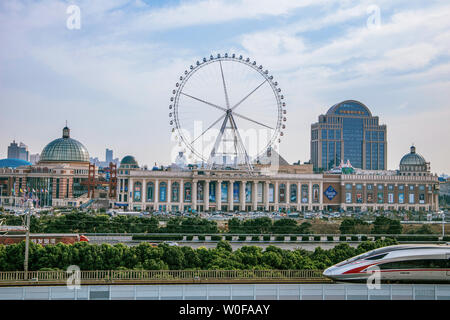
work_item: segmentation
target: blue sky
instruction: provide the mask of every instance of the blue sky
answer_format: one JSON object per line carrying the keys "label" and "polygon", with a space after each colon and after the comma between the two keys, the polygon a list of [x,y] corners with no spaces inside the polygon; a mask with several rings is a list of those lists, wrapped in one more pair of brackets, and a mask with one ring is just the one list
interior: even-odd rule
{"label": "blue sky", "polygon": [[[449,172],[450,149],[447,145],[450,137],[450,3],[446,1],[385,0],[359,1],[335,1],[325,0],[287,1],[252,0],[232,1],[149,1],[137,0],[9,1],[0,1],[0,129],[0,158],[6,157],[7,146],[14,138],[28,145],[32,153],[39,153],[49,141],[59,136],[67,118],[73,136],[87,146],[91,156],[104,158],[104,148],[113,148],[117,157],[133,154],[141,164],[168,164],[171,160],[172,149],[168,113],[168,104],[172,89],[179,76],[187,67],[203,57],[219,53],[232,52],[248,56],[267,67],[278,81],[286,97],[288,116],[281,152],[289,162],[310,160],[310,125],[333,104],[350,98],[365,103],[388,129],[388,169],[396,169],[401,156],[408,151],[412,142],[429,162],[434,173]],[[67,8],[72,3],[81,9],[81,27],[78,31],[66,28]],[[381,19],[378,29],[367,25],[374,5],[379,9]]]}

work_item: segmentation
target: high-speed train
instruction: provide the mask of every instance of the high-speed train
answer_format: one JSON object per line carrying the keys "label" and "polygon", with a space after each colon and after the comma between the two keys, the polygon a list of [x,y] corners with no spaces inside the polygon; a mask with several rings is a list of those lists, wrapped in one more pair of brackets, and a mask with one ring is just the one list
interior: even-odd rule
{"label": "high-speed train", "polygon": [[376,249],[351,258],[335,265],[325,270],[323,275],[336,281],[343,281],[360,282],[367,281],[369,277],[375,275],[380,276],[380,282],[413,282],[417,283],[421,282],[432,283],[450,283],[450,244],[436,245],[407,244],[409,245],[394,245]]}

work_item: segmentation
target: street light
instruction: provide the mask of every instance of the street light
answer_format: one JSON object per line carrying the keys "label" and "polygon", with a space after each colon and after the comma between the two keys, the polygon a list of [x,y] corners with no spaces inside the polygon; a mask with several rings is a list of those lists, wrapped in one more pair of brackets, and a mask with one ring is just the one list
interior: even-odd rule
{"label": "street light", "polygon": [[24,269],[24,279],[27,280],[28,278],[28,266],[29,246],[30,224],[30,218],[31,212],[33,208],[33,203],[31,199],[27,200],[26,220],[26,235],[25,250]]}

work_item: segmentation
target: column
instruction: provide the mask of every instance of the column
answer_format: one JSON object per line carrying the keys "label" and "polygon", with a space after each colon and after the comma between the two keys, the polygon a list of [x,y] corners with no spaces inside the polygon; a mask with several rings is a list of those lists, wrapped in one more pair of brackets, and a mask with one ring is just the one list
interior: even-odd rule
{"label": "column", "polygon": [[290,185],[291,185],[290,181],[287,181],[286,184],[286,210],[289,210],[290,208],[291,203],[290,202]]}
{"label": "column", "polygon": [[205,212],[209,211],[209,184],[210,184],[209,180],[206,180],[204,183],[204,210]]}
{"label": "column", "polygon": [[155,211],[159,211],[159,203],[158,205],[159,199],[159,180],[157,179],[155,180],[154,199],[154,209]]}
{"label": "column", "polygon": [[197,182],[195,179],[192,184],[192,196],[191,194],[192,200],[192,210],[197,210]]}
{"label": "column", "polygon": [[312,210],[312,182],[310,181],[309,180],[308,196],[308,210]]}
{"label": "column", "polygon": [[240,186],[239,194],[240,198],[240,207],[242,211],[245,211],[246,207],[246,191],[245,193],[246,185],[246,181],[241,181]]}
{"label": "column", "polygon": [[129,202],[128,210],[131,211],[133,210],[134,194],[134,181],[131,177],[129,180],[128,193],[128,204]]}
{"label": "column", "polygon": [[319,209],[322,210],[323,210],[324,206],[323,208],[323,181],[321,181],[319,185]]}
{"label": "column", "polygon": [[146,199],[146,190],[147,192],[146,183],[147,183],[145,179],[144,179],[142,183],[142,189],[143,187],[141,196],[142,198],[141,197],[142,205],[142,211],[145,211],[146,207],[145,205]]}
{"label": "column", "polygon": [[252,184],[252,208],[255,212],[257,209],[257,204],[258,206],[257,199],[258,201],[257,194],[258,181],[253,181]]}
{"label": "column", "polygon": [[178,183],[180,184],[179,191],[179,210],[180,212],[184,211],[184,205],[183,207],[184,197],[184,181],[182,180]]}
{"label": "column", "polygon": [[232,212],[234,208],[233,193],[233,186],[234,182],[235,181],[231,180],[229,182],[228,194],[229,210],[231,212]]}
{"label": "column", "polygon": [[221,211],[222,209],[222,204],[221,200],[222,192],[221,194],[222,189],[221,188],[222,184],[222,180],[218,180],[216,183],[216,201],[217,211]]}
{"label": "column", "polygon": [[166,208],[167,212],[171,212],[172,209],[171,204],[172,199],[171,195],[172,181],[170,180],[168,180],[167,185],[168,185],[167,190],[167,203]]}
{"label": "column", "polygon": [[275,181],[274,190],[274,208],[277,212],[279,208],[279,189],[278,191],[279,186],[279,182],[277,181]]}
{"label": "column", "polygon": [[265,208],[268,212],[269,208],[269,185],[270,185],[269,181],[265,180],[267,181],[264,181],[264,187],[265,197],[264,195]]}

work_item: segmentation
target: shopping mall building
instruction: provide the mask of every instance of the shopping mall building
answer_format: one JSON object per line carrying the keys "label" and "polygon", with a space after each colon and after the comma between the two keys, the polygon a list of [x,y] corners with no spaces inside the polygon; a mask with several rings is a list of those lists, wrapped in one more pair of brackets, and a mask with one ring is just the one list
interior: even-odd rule
{"label": "shopping mall building", "polygon": [[[251,173],[245,170],[209,170],[194,166],[182,166],[174,164],[169,167],[155,167],[150,170],[140,167],[134,157],[126,155],[117,171],[117,197],[109,199],[109,206],[128,210],[151,211],[243,211],[266,210],[275,211],[282,210],[299,211],[322,210],[350,210],[354,211],[406,209],[411,210],[436,211],[438,207],[439,182],[437,176],[430,173],[430,164],[412,148],[401,160],[398,170],[365,170],[354,168],[348,163],[322,173],[314,173],[312,164],[289,164],[274,151],[268,151]],[[85,146],[71,137],[69,128],[64,127],[62,137],[51,142],[42,150],[40,161],[35,165],[24,163],[13,163],[9,158],[0,170],[0,198],[2,205],[20,205],[29,197],[33,198],[38,206],[79,206],[88,204],[89,154]],[[96,168],[95,179],[100,180],[102,177]],[[93,197],[101,197],[98,189]]]}
{"label": "shopping mall building", "polygon": [[[64,127],[62,138],[56,139],[47,144],[41,153],[40,160],[36,165],[20,163],[15,159],[5,159],[0,167],[0,192],[1,196],[0,200],[3,205],[18,206],[22,205],[26,199],[32,198],[37,206],[43,207],[48,206],[78,206],[89,201],[87,193],[88,189],[87,185],[89,165],[89,154],[85,146],[77,140],[70,138],[70,128]],[[98,177],[98,169],[94,174]]]}
{"label": "shopping mall building", "polygon": [[348,211],[393,210],[436,211],[438,207],[439,182],[437,176],[430,173],[430,166],[421,155],[416,153],[415,147],[411,147],[410,152],[401,159],[399,170],[364,170],[352,168],[350,164],[343,164],[331,171],[324,173],[313,173],[313,164],[289,165],[280,157],[277,165],[265,164],[255,165],[254,172],[250,173],[244,170],[209,170],[201,168],[183,169],[173,165],[169,168],[163,169],[155,167],[151,170],[140,169],[137,162],[131,155],[123,159],[118,170],[118,181],[117,200],[114,205],[140,211],[184,211],[195,210],[200,212],[209,211],[253,211],[258,210],[279,211],[344,210]]}

